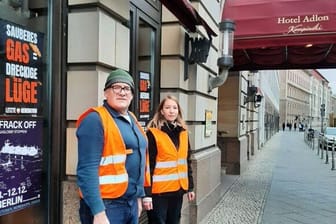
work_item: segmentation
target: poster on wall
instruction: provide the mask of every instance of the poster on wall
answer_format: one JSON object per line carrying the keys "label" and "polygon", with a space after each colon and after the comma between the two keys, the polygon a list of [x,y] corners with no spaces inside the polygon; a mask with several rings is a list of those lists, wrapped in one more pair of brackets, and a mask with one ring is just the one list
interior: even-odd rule
{"label": "poster on wall", "polygon": [[205,110],[205,131],[204,133],[205,137],[210,137],[212,133],[212,111],[208,110]]}
{"label": "poster on wall", "polygon": [[42,132],[43,124],[43,119],[39,117],[15,117],[1,116],[0,119],[0,216],[14,212],[23,209],[40,202],[42,185],[41,181],[42,169],[42,142],[43,136]]}
{"label": "poster on wall", "polygon": [[42,115],[42,85],[43,83],[42,78],[43,64],[42,60],[43,56],[43,33],[35,32],[16,24],[0,19],[0,50],[1,54],[0,61],[0,114],[25,115]]}
{"label": "poster on wall", "polygon": [[140,76],[139,83],[140,81],[139,88],[139,114],[140,112],[139,118],[139,122],[140,122],[142,126],[146,126],[147,123],[150,118],[150,110],[151,106],[150,95],[151,88],[150,73],[144,72],[140,72]]}

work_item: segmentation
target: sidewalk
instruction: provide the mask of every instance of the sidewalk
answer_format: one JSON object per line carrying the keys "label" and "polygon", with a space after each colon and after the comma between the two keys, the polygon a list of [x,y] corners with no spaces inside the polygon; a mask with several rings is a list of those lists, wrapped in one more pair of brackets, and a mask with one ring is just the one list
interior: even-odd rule
{"label": "sidewalk", "polygon": [[317,224],[336,224],[336,170],[331,171],[331,162],[325,165],[325,160],[320,159],[316,150],[314,151],[304,143],[303,132],[283,132],[281,131],[271,138],[261,150],[249,162],[248,170],[241,174],[230,187],[217,205],[212,211],[200,224]]}

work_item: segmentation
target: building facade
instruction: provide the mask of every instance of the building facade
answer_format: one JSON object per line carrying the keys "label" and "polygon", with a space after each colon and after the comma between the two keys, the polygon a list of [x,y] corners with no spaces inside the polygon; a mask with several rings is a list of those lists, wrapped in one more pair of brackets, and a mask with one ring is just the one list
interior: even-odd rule
{"label": "building facade", "polygon": [[261,148],[275,133],[279,131],[279,122],[280,116],[279,112],[280,108],[279,109],[280,95],[280,89],[279,70],[265,70],[263,71],[259,71],[259,85],[262,91],[263,95],[263,99],[261,103],[259,117],[258,121],[259,125],[260,134],[259,139],[259,144],[258,148]]}
{"label": "building facade", "polygon": [[[317,130],[321,130],[328,124],[329,117],[326,115],[330,113],[330,96],[331,92],[328,86],[328,81],[319,73],[315,70],[280,70],[280,87],[281,91],[280,108],[280,124],[285,123],[287,129],[289,124],[292,124],[292,130],[294,130],[294,123],[297,127],[301,123],[305,128],[310,127]],[[322,107],[324,108],[324,112],[321,111]]]}
{"label": "building facade", "polygon": [[[1,83],[5,87],[2,93],[3,98],[1,124],[26,124],[17,132],[14,125],[1,126],[0,143],[10,149],[1,153],[1,169],[5,171],[0,181],[1,191],[0,223],[78,223],[78,195],[76,181],[77,146],[75,134],[75,123],[80,113],[90,107],[100,105],[103,100],[103,86],[109,71],[119,67],[130,72],[135,80],[136,91],[131,107],[144,127],[152,115],[161,98],[168,94],[176,96],[184,109],[183,114],[188,124],[190,140],[193,151],[192,157],[195,183],[196,201],[189,204],[185,202],[182,213],[182,223],[198,223],[217,203],[220,189],[221,167],[220,150],[217,145],[218,89],[208,90],[209,77],[216,77],[218,72],[217,62],[218,38],[213,37],[206,63],[189,63],[186,48],[190,43],[188,38],[209,37],[201,25],[195,32],[189,32],[174,15],[157,0],[72,0],[66,1],[28,0],[18,1],[2,0],[0,4],[1,39],[0,50],[7,56],[0,60],[1,66]],[[192,6],[207,23],[209,27],[217,33],[221,7],[219,1],[204,1],[192,1]],[[28,143],[31,156],[13,160],[11,146],[22,147]],[[21,177],[21,181],[12,181],[10,176]],[[27,169],[33,163],[35,169]]]}
{"label": "building facade", "polygon": [[330,105],[331,110],[329,116],[329,126],[335,127],[336,125],[336,117],[335,119],[336,115],[335,117],[336,113],[336,97],[335,95],[331,95],[331,107]]}
{"label": "building facade", "polygon": [[[258,152],[269,138],[275,134],[278,130],[279,110],[279,81],[277,71],[242,71],[238,72],[231,72],[227,80],[224,85],[218,88],[218,121],[217,128],[218,134],[217,141],[218,145],[221,150],[221,163],[227,174],[240,174],[244,172],[248,166],[249,160],[256,156]],[[261,96],[260,101],[256,100],[256,95]],[[251,93],[255,90],[255,94]]]}

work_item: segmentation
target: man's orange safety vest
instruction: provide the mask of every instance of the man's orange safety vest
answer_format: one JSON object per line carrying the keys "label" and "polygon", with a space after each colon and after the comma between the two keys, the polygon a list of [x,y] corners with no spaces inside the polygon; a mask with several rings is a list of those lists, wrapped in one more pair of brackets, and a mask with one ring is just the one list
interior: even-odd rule
{"label": "man's orange safety vest", "polygon": [[152,192],[153,194],[177,191],[181,188],[188,191],[188,166],[187,162],[188,148],[188,135],[186,130],[181,131],[179,138],[179,147],[177,150],[174,144],[166,133],[156,128],[149,128],[155,138],[157,146],[156,166],[155,166],[152,178]]}
{"label": "man's orange safety vest", "polygon": [[[99,169],[99,180],[101,196],[103,198],[117,198],[121,196],[126,192],[128,185],[128,176],[125,164],[127,154],[133,150],[131,149],[126,149],[126,147],[121,134],[114,120],[111,115],[105,107],[101,106],[91,108],[82,114],[79,118],[77,122],[77,128],[81,122],[90,112],[97,111],[101,118],[104,131],[104,145],[100,164]],[[146,162],[144,182],[144,186],[150,186],[150,179],[149,166],[148,153],[146,153]],[[130,113],[134,118],[138,127],[141,131],[145,138],[147,139],[145,134],[142,128],[132,113]],[[81,197],[82,197],[81,191],[80,193]]]}

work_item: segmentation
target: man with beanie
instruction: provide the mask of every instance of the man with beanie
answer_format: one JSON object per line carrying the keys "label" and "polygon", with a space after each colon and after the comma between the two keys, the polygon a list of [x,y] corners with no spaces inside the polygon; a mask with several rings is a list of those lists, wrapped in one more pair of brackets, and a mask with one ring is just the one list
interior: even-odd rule
{"label": "man with beanie", "polygon": [[145,195],[144,191],[144,187],[149,185],[150,179],[148,169],[147,140],[141,127],[132,113],[127,110],[133,98],[134,88],[133,78],[125,71],[120,69],[116,69],[109,74],[105,82],[104,93],[105,99],[102,106],[91,108],[83,113],[79,118],[77,122],[78,156],[77,174],[80,198],[80,207],[79,211],[80,219],[82,224],[138,224],[138,218],[142,210],[142,205],[147,210],[152,209],[152,202],[146,198],[142,204],[142,199]]}

